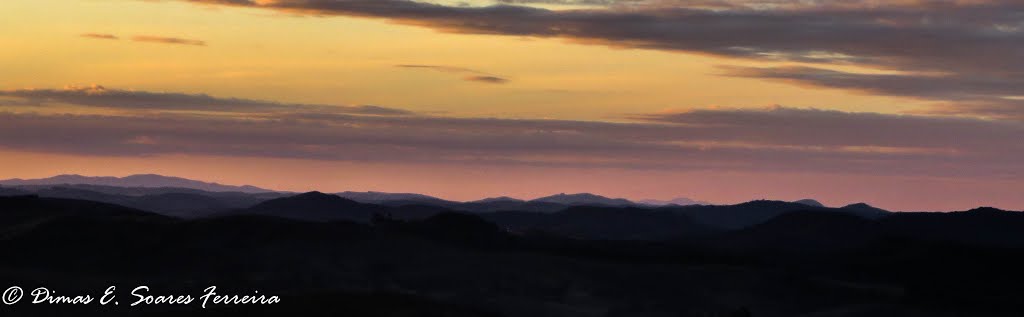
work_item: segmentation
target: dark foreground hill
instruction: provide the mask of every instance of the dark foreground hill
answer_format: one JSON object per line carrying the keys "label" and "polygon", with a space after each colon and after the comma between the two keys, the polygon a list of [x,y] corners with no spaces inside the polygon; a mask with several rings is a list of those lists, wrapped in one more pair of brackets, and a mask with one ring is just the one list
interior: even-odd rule
{"label": "dark foreground hill", "polygon": [[1024,248],[1024,212],[1005,211],[989,208],[981,208],[967,211],[942,213],[934,212],[912,212],[896,213],[876,219],[869,219],[849,214],[825,212],[805,211],[786,213],[755,226],[717,235],[709,239],[709,244],[751,252],[762,250],[787,250],[803,252],[816,251],[833,252],[862,247],[869,243],[889,239],[895,239],[954,244],[971,247],[1002,248]]}
{"label": "dark foreground hill", "polygon": [[[280,295],[283,303],[275,306],[216,306],[203,310],[196,306],[86,307],[19,304],[0,307],[2,315],[97,315],[179,315],[440,316],[1016,316],[1021,308],[1024,250],[1013,244],[991,243],[1019,237],[1024,230],[1019,213],[981,210],[952,214],[912,214],[873,219],[813,210],[786,214],[746,229],[666,240],[595,240],[510,230],[472,214],[441,211],[419,219],[400,219],[382,214],[371,215],[369,222],[337,221],[302,221],[280,217],[277,213],[304,206],[316,214],[319,202],[366,207],[333,195],[307,194],[300,201],[282,200],[254,209],[266,212],[190,220],[175,219],[115,205],[85,201],[28,196],[0,198],[0,285],[45,286],[64,294],[99,294],[110,285],[118,285],[121,300],[131,301],[130,288],[147,284],[154,294],[201,294],[203,289],[214,284],[224,293]],[[615,208],[596,210],[581,209],[539,221],[544,227],[573,227],[578,231],[617,232],[615,224],[576,224],[577,213],[594,212],[627,228],[631,223],[664,222],[688,229],[694,222],[667,211],[634,210],[651,218],[632,218]],[[998,232],[979,239],[950,239],[994,224]],[[842,237],[840,249],[829,242],[800,244],[811,239],[830,241]],[[913,232],[894,236],[886,232]],[[298,208],[288,215],[305,213]]]}
{"label": "dark foreground hill", "polygon": [[179,218],[198,218],[214,216],[231,210],[248,208],[267,200],[289,196],[291,194],[271,192],[252,193],[234,192],[212,192],[189,188],[171,187],[123,187],[79,184],[77,185],[27,185],[0,188],[0,196],[37,195],[41,197],[87,200],[120,205]]}

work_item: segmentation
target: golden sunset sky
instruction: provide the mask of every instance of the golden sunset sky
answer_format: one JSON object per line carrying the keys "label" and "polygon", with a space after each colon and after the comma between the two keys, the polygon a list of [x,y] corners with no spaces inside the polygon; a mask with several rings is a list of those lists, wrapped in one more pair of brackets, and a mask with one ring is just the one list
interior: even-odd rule
{"label": "golden sunset sky", "polygon": [[633,0],[579,1],[231,0],[4,0],[0,6],[0,178],[36,178],[64,174],[119,176],[150,173],[284,190],[417,192],[461,201],[501,195],[530,198],[561,192],[587,192],[630,199],[687,197],[723,204],[763,198],[786,200],[814,198],[835,206],[861,201],[896,210],[952,210],[987,205],[1011,209],[1024,208],[1024,91],[1024,20],[1024,5],[987,1],[779,1],[731,0],[711,1]]}

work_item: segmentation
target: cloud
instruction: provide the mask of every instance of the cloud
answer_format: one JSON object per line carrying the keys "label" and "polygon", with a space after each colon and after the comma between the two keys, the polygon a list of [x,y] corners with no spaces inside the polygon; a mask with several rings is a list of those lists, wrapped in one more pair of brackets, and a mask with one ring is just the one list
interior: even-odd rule
{"label": "cloud", "polygon": [[474,73],[483,74],[484,72],[468,68],[449,66],[435,65],[413,64],[398,64],[400,65],[395,65],[396,67],[414,69],[421,69],[434,70],[442,72],[459,73]]}
{"label": "cloud", "polygon": [[[877,1],[756,1],[752,0],[642,1],[597,1],[608,4],[597,8],[559,10],[517,5],[475,6],[447,6],[442,4],[403,0],[189,0],[189,2],[271,9],[318,16],[351,16],[386,19],[397,23],[425,27],[446,32],[560,38],[579,43],[631,48],[689,52],[764,61],[787,61],[850,65],[920,74],[948,73],[947,81],[963,80],[970,84],[968,93],[985,97],[971,101],[978,104],[1000,96],[987,94],[1003,85],[994,79],[1008,78],[1016,82],[1024,71],[1024,23],[1019,19],[1024,12],[1024,3],[1008,1],[935,1],[901,0],[882,3]],[[985,82],[969,82],[973,78],[993,79]],[[988,106],[960,108],[966,112]],[[550,1],[512,1],[517,3]]]}
{"label": "cloud", "polygon": [[[0,112],[0,149],[112,156],[142,156],[172,154],[315,159],[321,160],[414,163],[517,165],[623,169],[838,173],[888,176],[899,175],[977,179],[1010,179],[1024,177],[1024,145],[1017,141],[1024,138],[1024,123],[1017,121],[847,112],[779,107],[755,110],[707,109],[676,113],[635,115],[632,122],[474,118],[429,116],[386,108],[300,105],[186,94],[120,91],[112,94],[101,86],[66,90],[4,91],[3,96],[36,100],[45,105],[56,102],[119,109],[134,109],[185,110],[209,109],[246,115],[222,115],[207,112],[137,111],[99,115],[29,112]],[[372,115],[381,113],[401,113],[406,115]]]}
{"label": "cloud", "polygon": [[[206,42],[199,40],[170,37],[143,35],[138,35],[131,37],[131,40],[137,42],[148,42],[155,43],[176,44],[185,45],[206,46]],[[96,39],[113,40],[117,40],[121,39],[117,35],[100,33],[85,33],[79,35],[82,37]]]}
{"label": "cloud", "polygon": [[469,81],[493,84],[502,84],[507,83],[509,79],[489,74],[485,72],[473,69],[460,67],[437,65],[409,64],[394,65],[397,67],[411,69],[421,69],[432,70],[447,73],[458,73],[471,74],[468,76],[463,77],[464,80]]}
{"label": "cloud", "polygon": [[132,41],[141,42],[161,43],[170,44],[192,45],[197,46],[206,46],[206,42],[200,40],[188,39],[172,37],[168,37],[145,35],[139,35],[131,37]]}
{"label": "cloud", "polygon": [[509,4],[523,4],[527,5],[534,4],[559,5],[596,5],[605,6],[619,4],[633,4],[644,1],[642,0],[497,0],[496,3]]}
{"label": "cloud", "polygon": [[97,39],[113,40],[117,40],[120,38],[115,35],[111,34],[93,33],[83,33],[85,34],[80,34],[81,37]]}
{"label": "cloud", "polygon": [[979,74],[971,76],[944,73],[936,74],[866,74],[845,72],[809,67],[778,67],[762,68],[721,66],[727,76],[776,79],[812,86],[855,90],[882,95],[910,97],[920,99],[945,102],[929,109],[917,111],[922,113],[957,114],[968,114],[1007,119],[1024,120],[1024,99],[1014,97],[1023,94],[1019,89],[1024,86],[1024,75],[1004,76],[995,77]]}
{"label": "cloud", "polygon": [[370,105],[348,106],[285,103],[235,98],[220,98],[202,94],[192,94],[168,92],[154,92],[114,89],[109,89],[99,84],[89,86],[69,86],[62,89],[28,89],[0,90],[0,96],[5,97],[18,98],[21,102],[40,105],[55,104],[64,104],[132,111],[175,111],[245,113],[255,114],[300,112],[307,113],[341,113],[367,115],[407,115],[412,113],[404,110]]}
{"label": "cloud", "polygon": [[465,80],[485,83],[496,84],[503,84],[509,81],[504,78],[492,76],[469,76],[464,78]]}

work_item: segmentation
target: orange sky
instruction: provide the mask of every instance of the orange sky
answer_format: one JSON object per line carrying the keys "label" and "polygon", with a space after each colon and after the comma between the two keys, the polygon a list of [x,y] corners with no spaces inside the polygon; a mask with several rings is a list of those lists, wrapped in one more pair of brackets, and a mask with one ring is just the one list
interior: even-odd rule
{"label": "orange sky", "polygon": [[[799,7],[776,1],[735,0],[727,7],[696,6],[693,2],[620,1],[608,6],[549,5],[489,7],[493,2],[473,1],[464,7],[443,1],[382,0],[376,7],[345,0],[296,1],[278,0],[227,6],[214,1],[58,0],[12,0],[0,2],[0,97],[0,178],[48,177],[55,174],[114,175],[153,173],[286,190],[367,190],[421,192],[458,200],[507,195],[527,198],[558,192],[590,192],[633,199],[686,197],[728,204],[756,198],[787,199],[816,198],[833,205],[864,201],[887,208],[952,210],[987,205],[1023,210],[1024,149],[1016,141],[1024,135],[1022,98],[1016,93],[1020,35],[1019,6],[982,1],[928,5],[911,1],[873,7],[833,1]],[[947,47],[946,36],[976,49]],[[793,18],[767,21],[764,12]]]}

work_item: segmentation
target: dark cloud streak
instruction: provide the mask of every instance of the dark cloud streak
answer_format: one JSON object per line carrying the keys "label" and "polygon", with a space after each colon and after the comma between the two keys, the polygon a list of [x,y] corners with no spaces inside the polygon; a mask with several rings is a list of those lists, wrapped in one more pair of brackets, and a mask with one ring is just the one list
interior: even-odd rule
{"label": "dark cloud streak", "polygon": [[171,37],[158,36],[144,35],[132,36],[131,41],[170,44],[188,45],[197,46],[205,46],[207,45],[205,41],[190,39]]}
{"label": "dark cloud streak", "polygon": [[503,84],[509,81],[504,78],[493,76],[469,76],[464,78],[465,80],[470,81],[486,83],[495,84]]}
{"label": "dark cloud streak", "polygon": [[395,66],[397,67],[411,69],[421,69],[432,70],[447,73],[460,73],[471,74],[462,78],[467,81],[487,83],[492,84],[503,84],[509,82],[509,79],[497,76],[481,71],[473,69],[460,67],[436,65],[412,64],[400,64]]}
{"label": "dark cloud streak", "polygon": [[924,113],[980,115],[997,118],[1024,120],[1024,99],[1011,97],[1024,94],[1021,90],[1024,85],[1024,74],[1014,76],[992,77],[979,74],[971,76],[959,74],[861,74],[807,67],[783,67],[765,68],[743,67],[722,67],[726,76],[777,79],[805,85],[861,91],[873,94],[908,97],[945,102],[944,104],[919,112]]}
{"label": "dark cloud streak", "polygon": [[113,40],[120,40],[118,39],[120,38],[115,35],[111,34],[91,33],[80,34],[81,37],[96,39]]}
{"label": "dark cloud streak", "polygon": [[299,112],[328,114],[341,113],[369,115],[407,115],[412,113],[404,110],[370,105],[356,106],[341,106],[286,103],[234,98],[219,98],[204,94],[193,94],[166,92],[154,92],[114,89],[109,89],[99,85],[83,86],[71,86],[61,89],[30,89],[0,90],[0,96],[21,99],[22,102],[40,105],[59,103],[102,108],[126,110],[189,111],[242,113],[258,114]]}

